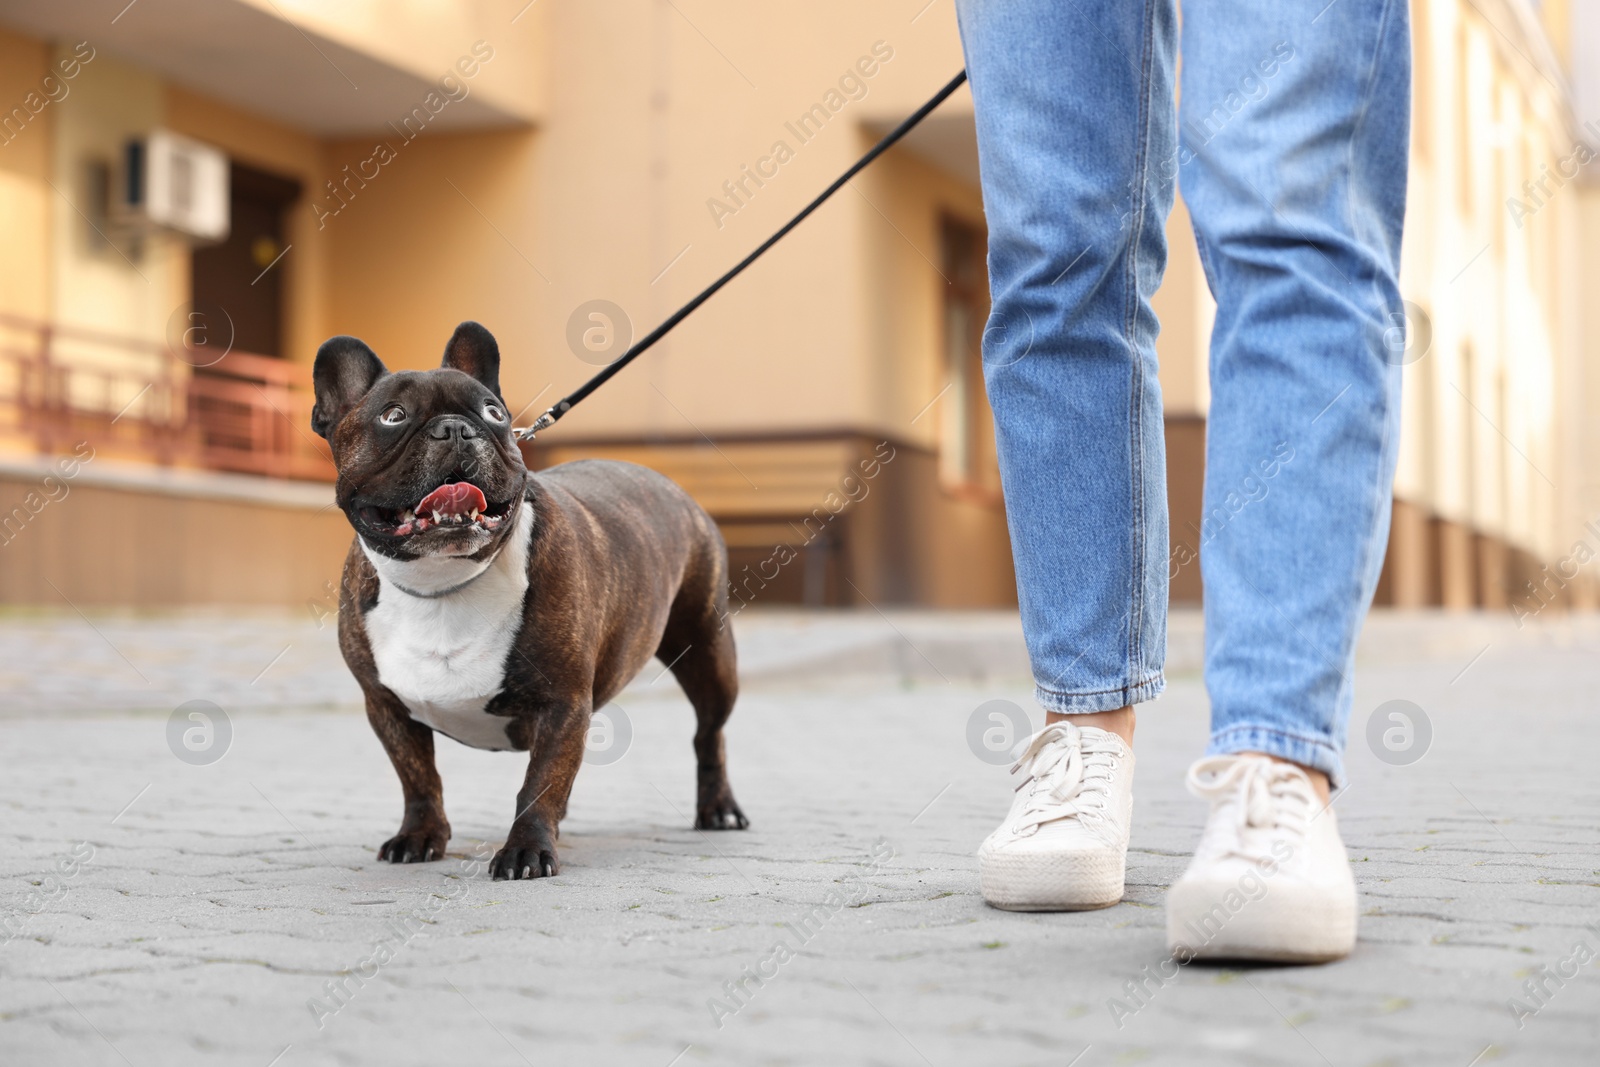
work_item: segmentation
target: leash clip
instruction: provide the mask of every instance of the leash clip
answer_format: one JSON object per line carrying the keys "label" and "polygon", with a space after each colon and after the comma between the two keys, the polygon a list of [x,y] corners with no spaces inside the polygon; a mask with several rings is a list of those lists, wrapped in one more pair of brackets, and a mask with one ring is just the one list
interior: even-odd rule
{"label": "leash clip", "polygon": [[565,412],[564,408],[571,406],[563,402],[547,410],[536,419],[532,425],[522,428],[514,428],[511,433],[519,441],[532,441],[537,433],[547,429],[555,423]]}

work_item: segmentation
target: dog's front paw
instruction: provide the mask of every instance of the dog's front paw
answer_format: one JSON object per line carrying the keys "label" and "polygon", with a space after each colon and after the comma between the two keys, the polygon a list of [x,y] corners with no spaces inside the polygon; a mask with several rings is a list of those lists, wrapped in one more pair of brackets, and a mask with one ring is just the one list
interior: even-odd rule
{"label": "dog's front paw", "polygon": [[699,830],[742,830],[748,828],[749,821],[731,795],[726,795],[708,802],[704,801],[697,805],[697,813],[695,828]]}
{"label": "dog's front paw", "polygon": [[553,876],[559,872],[559,864],[554,848],[528,847],[517,847],[509,844],[497,853],[490,864],[493,880],[514,880]]}
{"label": "dog's front paw", "polygon": [[394,863],[427,862],[443,858],[450,834],[448,828],[441,829],[433,828],[411,831],[403,830],[383,844],[378,851],[378,860]]}

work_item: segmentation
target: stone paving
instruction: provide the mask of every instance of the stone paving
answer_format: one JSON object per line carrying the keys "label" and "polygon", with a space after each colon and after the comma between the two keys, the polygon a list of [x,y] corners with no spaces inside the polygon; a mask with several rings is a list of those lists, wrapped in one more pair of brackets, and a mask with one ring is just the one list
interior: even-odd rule
{"label": "stone paving", "polygon": [[[374,849],[398,825],[399,787],[357,707],[327,626],[307,611],[288,615],[16,616],[0,617],[1,751],[0,1064],[427,1064],[856,1065],[1077,1064],[1535,1065],[1600,1063],[1600,933],[1599,623],[1592,619],[1542,619],[1520,632],[1499,616],[1376,615],[1362,644],[1350,756],[1352,787],[1336,802],[1362,894],[1361,943],[1352,959],[1324,967],[1185,967],[1163,980],[1162,893],[1181,869],[1204,812],[1180,784],[1206,733],[1198,618],[1174,617],[1169,692],[1142,713],[1127,900],[1105,912],[1028,916],[989,910],[978,895],[973,850],[1009,801],[1005,768],[980,759],[966,740],[975,708],[1002,699],[1032,710],[1015,617],[991,614],[747,614],[738,620],[746,689],[728,731],[732,781],[753,829],[709,836],[691,830],[693,715],[670,682],[646,671],[611,711],[612,742],[580,774],[562,839],[563,874],[541,882],[491,883],[481,867],[508,824],[524,761],[441,743],[440,760],[455,837],[446,861],[398,868],[374,862]],[[1413,763],[1366,742],[1368,716],[1391,700],[1410,700],[1432,730]],[[226,709],[216,762],[168,740],[171,710],[193,699]]]}

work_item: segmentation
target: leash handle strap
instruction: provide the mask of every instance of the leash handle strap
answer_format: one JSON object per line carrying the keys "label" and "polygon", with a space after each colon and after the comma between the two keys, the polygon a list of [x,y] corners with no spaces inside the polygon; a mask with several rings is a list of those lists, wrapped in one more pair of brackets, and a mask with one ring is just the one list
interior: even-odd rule
{"label": "leash handle strap", "polygon": [[744,258],[579,388],[548,409],[529,427],[513,431],[519,440],[532,440],[536,433],[548,428],[632,361],[650,348],[730,281],[741,273],[817,209],[857,174],[906,135],[962,85],[968,78],[964,69],[922,106],[874,145],[871,149],[782,227]]}

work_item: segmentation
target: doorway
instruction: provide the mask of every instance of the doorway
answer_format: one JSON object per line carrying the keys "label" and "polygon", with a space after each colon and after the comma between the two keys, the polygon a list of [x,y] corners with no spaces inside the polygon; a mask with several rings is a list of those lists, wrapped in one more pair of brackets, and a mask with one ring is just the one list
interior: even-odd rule
{"label": "doorway", "polygon": [[291,454],[293,427],[285,425],[283,412],[290,410],[289,387],[292,366],[284,357],[284,316],[286,211],[300,197],[301,183],[234,162],[230,164],[230,229],[224,242],[192,251],[190,324],[207,345],[223,346],[215,361],[196,361],[189,382],[189,407],[207,468],[243,472],[284,474]]}
{"label": "doorway", "polygon": [[224,242],[195,250],[192,255],[192,301],[194,308],[210,315],[212,309],[223,309],[232,324],[232,350],[239,353],[283,357],[283,284],[285,275],[281,259],[285,251],[285,211],[300,197],[301,185],[296,181],[234,162],[230,164],[230,231]]}

